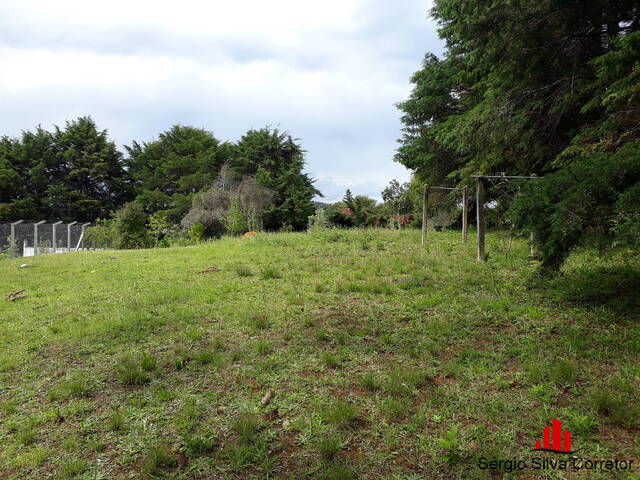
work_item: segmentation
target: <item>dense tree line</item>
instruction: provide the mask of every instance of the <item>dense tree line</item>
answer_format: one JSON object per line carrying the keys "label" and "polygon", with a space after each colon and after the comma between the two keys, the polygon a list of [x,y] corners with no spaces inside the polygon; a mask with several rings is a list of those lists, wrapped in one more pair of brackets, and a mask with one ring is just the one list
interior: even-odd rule
{"label": "dense tree line", "polygon": [[298,230],[306,227],[308,217],[315,211],[311,199],[320,193],[313,187],[313,181],[304,171],[304,153],[298,141],[286,133],[271,128],[251,129],[236,143],[219,141],[211,132],[198,128],[177,125],[159,135],[156,140],[143,143],[133,142],[123,155],[109,138],[106,130],[99,130],[91,117],[82,117],[50,132],[39,127],[33,131],[24,131],[20,138],[0,137],[0,221],[27,220],[54,220],[92,222],[114,216],[109,228],[123,228],[121,238],[126,238],[126,244],[136,246],[149,243],[149,235],[181,225],[194,205],[194,200],[203,195],[220,179],[221,171],[226,169],[239,191],[230,195],[231,202],[226,205],[240,211],[247,226],[262,226],[270,230]]}
{"label": "dense tree line", "polygon": [[464,0],[436,0],[432,14],[439,24],[439,33],[446,43],[446,52],[442,58],[427,53],[423,66],[411,79],[414,87],[410,97],[399,105],[405,127],[396,159],[431,184],[470,182],[470,175],[502,172],[542,176],[542,180],[519,186],[495,185],[489,194],[503,205],[515,227],[537,232],[545,265],[557,267],[576,243],[595,234],[601,239],[640,241],[640,6],[636,1],[566,0],[469,2]]}

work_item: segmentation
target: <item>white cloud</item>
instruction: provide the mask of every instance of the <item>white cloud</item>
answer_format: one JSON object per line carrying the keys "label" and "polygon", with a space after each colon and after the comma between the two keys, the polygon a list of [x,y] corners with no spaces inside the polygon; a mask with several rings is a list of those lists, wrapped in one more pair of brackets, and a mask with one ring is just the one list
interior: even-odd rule
{"label": "white cloud", "polygon": [[440,51],[433,24],[425,20],[429,4],[423,0],[327,0],[319,2],[245,0],[233,2],[186,0],[179,2],[136,0],[103,2],[64,0],[57,2],[34,0],[0,1],[3,14],[0,21],[0,134],[15,135],[40,123],[46,127],[80,115],[91,114],[101,128],[107,128],[118,144],[148,140],[177,122],[211,129],[219,138],[235,140],[250,127],[279,126],[301,139],[307,151],[308,169],[328,198],[347,186],[355,192],[375,196],[392,177],[408,179],[408,172],[391,161],[400,131],[399,113],[393,105],[409,93],[409,77],[427,50]]}

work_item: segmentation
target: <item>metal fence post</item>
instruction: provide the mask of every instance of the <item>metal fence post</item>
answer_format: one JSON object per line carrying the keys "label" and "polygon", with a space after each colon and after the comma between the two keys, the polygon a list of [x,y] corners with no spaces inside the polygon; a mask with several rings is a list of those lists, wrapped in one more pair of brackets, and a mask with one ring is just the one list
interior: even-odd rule
{"label": "metal fence post", "polygon": [[80,248],[83,249],[84,249],[84,240],[85,228],[91,224],[89,221],[88,223],[82,224],[81,227],[81,235],[80,240],[81,238]]}
{"label": "metal fence post", "polygon": [[70,253],[71,251],[71,226],[77,223],[75,220],[74,222],[72,222],[67,225],[67,252]]}
{"label": "metal fence post", "polygon": [[11,224],[11,244],[16,243],[15,230],[15,226],[19,224],[24,222],[24,220],[19,220],[12,223]]}
{"label": "metal fence post", "polygon": [[35,257],[38,253],[38,245],[39,241],[38,234],[38,226],[47,222],[44,220],[41,221],[36,223],[34,223],[34,255]]}
{"label": "metal fence post", "polygon": [[63,221],[59,221],[54,223],[53,222],[52,229],[53,236],[52,240],[53,254],[57,253],[57,239],[56,235],[57,225],[61,224],[62,222]]}

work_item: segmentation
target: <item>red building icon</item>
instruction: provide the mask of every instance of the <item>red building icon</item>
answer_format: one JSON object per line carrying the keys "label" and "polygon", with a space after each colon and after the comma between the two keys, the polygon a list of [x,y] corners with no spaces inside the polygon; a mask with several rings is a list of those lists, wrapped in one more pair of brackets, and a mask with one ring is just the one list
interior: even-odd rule
{"label": "red building icon", "polygon": [[550,451],[558,453],[573,453],[571,449],[571,436],[570,432],[566,430],[562,431],[562,422],[554,418],[553,417],[551,426],[546,426],[543,431],[543,441],[536,441],[536,446],[534,450]]}

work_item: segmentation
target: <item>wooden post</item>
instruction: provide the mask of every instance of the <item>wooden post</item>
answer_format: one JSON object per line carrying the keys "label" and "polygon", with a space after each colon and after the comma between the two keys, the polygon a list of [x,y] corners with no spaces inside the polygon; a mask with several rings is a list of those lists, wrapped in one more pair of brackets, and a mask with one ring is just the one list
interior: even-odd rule
{"label": "wooden post", "polygon": [[466,185],[463,189],[463,198],[462,227],[462,242],[465,243],[467,242],[468,222],[468,193]]}
{"label": "wooden post", "polygon": [[425,245],[427,230],[427,210],[428,190],[428,186],[425,185],[423,189],[423,198],[422,221],[422,239],[421,243],[423,247]]}
{"label": "wooden post", "polygon": [[477,213],[476,211],[477,219],[477,261],[486,261],[485,248],[485,224],[484,213],[485,191],[484,178],[477,178],[476,205]]}

